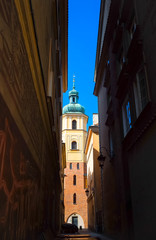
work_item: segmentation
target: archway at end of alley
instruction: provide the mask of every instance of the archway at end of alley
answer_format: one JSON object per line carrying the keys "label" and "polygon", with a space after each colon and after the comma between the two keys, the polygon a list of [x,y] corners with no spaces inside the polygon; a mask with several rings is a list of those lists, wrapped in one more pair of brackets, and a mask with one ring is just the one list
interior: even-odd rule
{"label": "archway at end of alley", "polygon": [[79,228],[84,228],[84,223],[83,219],[79,214],[75,213],[74,213],[70,215],[67,220],[67,223],[71,223],[74,224]]}

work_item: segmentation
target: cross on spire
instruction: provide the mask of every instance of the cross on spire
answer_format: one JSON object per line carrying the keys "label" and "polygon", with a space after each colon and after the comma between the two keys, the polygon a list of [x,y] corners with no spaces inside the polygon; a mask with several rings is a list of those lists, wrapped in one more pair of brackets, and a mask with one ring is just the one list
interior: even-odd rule
{"label": "cross on spire", "polygon": [[73,75],[73,89],[75,89],[75,75]]}

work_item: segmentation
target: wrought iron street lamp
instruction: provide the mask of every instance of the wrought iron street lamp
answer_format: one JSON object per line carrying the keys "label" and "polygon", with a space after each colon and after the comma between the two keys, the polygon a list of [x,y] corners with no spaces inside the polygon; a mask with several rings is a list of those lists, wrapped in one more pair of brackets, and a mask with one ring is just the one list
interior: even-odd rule
{"label": "wrought iron street lamp", "polygon": [[87,198],[89,196],[89,192],[88,187],[85,191]]}
{"label": "wrought iron street lamp", "polygon": [[100,154],[98,158],[99,164],[100,167],[103,168],[105,159],[107,158],[101,154]]}

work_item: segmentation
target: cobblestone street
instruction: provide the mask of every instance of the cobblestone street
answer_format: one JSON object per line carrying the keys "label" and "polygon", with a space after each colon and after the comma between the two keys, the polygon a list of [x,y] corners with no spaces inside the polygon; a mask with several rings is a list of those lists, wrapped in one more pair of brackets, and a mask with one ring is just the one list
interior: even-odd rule
{"label": "cobblestone street", "polygon": [[82,229],[84,230],[79,230],[79,232],[74,234],[59,234],[56,239],[57,240],[61,239],[72,240],[72,239],[76,240],[78,239],[85,240],[89,239],[90,240],[96,239],[101,240],[115,240],[113,239],[108,237],[102,234],[97,233],[89,231],[88,229]]}

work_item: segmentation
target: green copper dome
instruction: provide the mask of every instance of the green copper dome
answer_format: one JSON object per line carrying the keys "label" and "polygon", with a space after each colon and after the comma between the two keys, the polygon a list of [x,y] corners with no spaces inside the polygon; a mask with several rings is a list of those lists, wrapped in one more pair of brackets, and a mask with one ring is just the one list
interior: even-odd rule
{"label": "green copper dome", "polygon": [[70,113],[81,113],[85,114],[85,108],[79,104],[77,103],[72,103],[74,104],[69,104],[65,106],[64,106],[63,110],[63,114]]}
{"label": "green copper dome", "polygon": [[81,113],[85,114],[85,108],[81,105],[78,103],[79,95],[78,91],[75,90],[74,80],[73,83],[73,88],[69,93],[69,99],[70,103],[67,105],[63,107],[63,114],[70,113]]}

